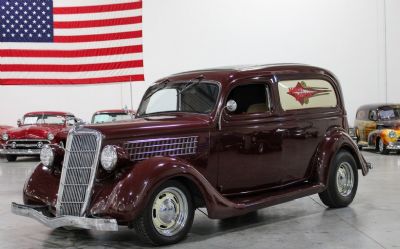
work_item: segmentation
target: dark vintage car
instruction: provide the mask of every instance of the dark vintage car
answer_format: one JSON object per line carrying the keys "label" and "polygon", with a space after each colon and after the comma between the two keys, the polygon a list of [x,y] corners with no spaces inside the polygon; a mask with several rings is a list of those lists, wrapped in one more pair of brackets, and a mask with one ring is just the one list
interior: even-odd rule
{"label": "dark vintage car", "polygon": [[362,106],[357,110],[355,122],[354,126],[356,139],[357,143],[360,148],[366,147],[366,148],[370,147],[383,154],[387,154],[391,151],[395,151],[400,152],[400,104],[371,104]]}
{"label": "dark vintage car", "polygon": [[25,114],[22,120],[18,120],[18,127],[14,128],[8,129],[1,134],[0,145],[0,154],[5,155],[8,161],[16,161],[18,156],[39,156],[41,150],[44,145],[57,143],[61,142],[54,139],[56,134],[66,128],[70,128],[77,121],[73,114],[65,112],[43,111],[38,112],[32,112]]}
{"label": "dark vintage car", "polygon": [[92,117],[91,122],[92,124],[105,123],[120,121],[133,119],[135,115],[135,111],[126,109],[113,109],[109,110],[101,110],[94,113]]}
{"label": "dark vintage car", "polygon": [[76,125],[69,133],[65,151],[57,146],[46,146],[41,152],[41,161],[27,181],[23,191],[23,204],[12,203],[12,211],[16,214],[31,217],[52,228],[69,227],[115,231],[121,226],[133,227],[145,241],[158,245],[175,243],[183,239],[191,228],[196,208],[205,207],[209,218],[220,219],[241,215],[298,198],[318,193],[325,204],[332,208],[347,207],[354,199],[358,184],[358,169],[366,176],[370,166],[365,160],[347,133],[348,125],[340,86],[335,77],[325,69],[302,65],[282,64],[235,68],[212,69],[188,72],[174,75],[161,79],[148,89],[143,98],[134,121],[82,126]]}

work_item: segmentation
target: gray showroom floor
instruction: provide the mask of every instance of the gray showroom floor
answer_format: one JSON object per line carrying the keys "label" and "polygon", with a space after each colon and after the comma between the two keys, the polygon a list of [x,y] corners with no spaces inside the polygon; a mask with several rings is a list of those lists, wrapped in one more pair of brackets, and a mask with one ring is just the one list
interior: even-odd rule
{"label": "gray showroom floor", "polygon": [[[400,248],[400,155],[381,156],[372,152],[363,152],[368,161],[373,162],[374,168],[367,177],[361,177],[358,192],[354,201],[350,207],[342,209],[332,210],[326,208],[320,201],[317,195],[300,199],[266,209],[241,217],[221,221],[207,219],[201,212],[196,212],[196,217],[191,232],[186,240],[168,248],[280,248],[308,248],[358,248],[362,249],[373,248]],[[19,160],[15,163],[7,163],[4,159],[0,159],[0,248],[142,248],[147,246],[138,241],[133,231],[126,229],[116,232],[52,230],[28,218],[15,216],[10,213],[10,201],[21,202],[21,190],[25,180],[34,167],[37,161],[28,158]]]}

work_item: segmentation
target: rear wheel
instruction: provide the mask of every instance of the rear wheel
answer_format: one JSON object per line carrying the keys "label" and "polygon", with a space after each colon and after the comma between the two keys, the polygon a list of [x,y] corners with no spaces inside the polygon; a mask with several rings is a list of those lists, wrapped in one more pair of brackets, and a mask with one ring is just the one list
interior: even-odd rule
{"label": "rear wheel", "polygon": [[15,162],[17,160],[17,156],[13,155],[7,155],[6,158],[8,162]]}
{"label": "rear wheel", "polygon": [[389,152],[386,146],[381,138],[378,138],[377,145],[379,153],[384,154],[388,154]]}
{"label": "rear wheel", "polygon": [[185,238],[192,225],[194,216],[194,212],[191,195],[187,188],[177,181],[168,181],[160,186],[152,195],[150,201],[141,216],[140,215],[134,223],[134,226],[140,237],[146,242],[155,245],[166,245],[176,243]]}
{"label": "rear wheel", "polygon": [[358,182],[358,175],[356,163],[353,157],[349,152],[345,151],[339,151],[333,160],[329,170],[328,182],[328,186],[326,190],[319,194],[320,198],[325,205],[332,208],[339,208],[348,206],[353,200],[355,196],[357,190]]}

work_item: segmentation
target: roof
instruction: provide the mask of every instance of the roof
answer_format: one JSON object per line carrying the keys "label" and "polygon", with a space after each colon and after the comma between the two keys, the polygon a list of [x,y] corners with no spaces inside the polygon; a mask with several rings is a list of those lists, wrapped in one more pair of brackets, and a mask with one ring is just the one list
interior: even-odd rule
{"label": "roof", "polygon": [[25,114],[24,116],[37,115],[43,115],[41,114],[52,115],[67,116],[74,116],[73,114],[69,112],[53,111],[36,111],[34,112],[30,112]]}
{"label": "roof", "polygon": [[113,113],[134,113],[136,112],[132,110],[120,109],[111,109],[107,110],[100,110],[95,112],[94,115],[98,114]]}
{"label": "roof", "polygon": [[386,107],[399,107],[400,109],[400,103],[375,103],[371,104],[368,104],[360,106],[357,110],[367,110],[378,109]]}
{"label": "roof", "polygon": [[310,73],[323,75],[327,75],[333,78],[336,78],[332,73],[325,69],[308,65],[303,64],[289,63],[282,63],[280,64],[249,65],[236,66],[213,68],[198,70],[184,72],[176,74],[160,79],[155,83],[160,83],[167,80],[171,81],[175,81],[193,79],[200,77],[202,77],[207,80],[213,80],[218,81],[222,84],[231,82],[235,79],[243,77],[248,77],[260,75],[276,75],[283,74]]}

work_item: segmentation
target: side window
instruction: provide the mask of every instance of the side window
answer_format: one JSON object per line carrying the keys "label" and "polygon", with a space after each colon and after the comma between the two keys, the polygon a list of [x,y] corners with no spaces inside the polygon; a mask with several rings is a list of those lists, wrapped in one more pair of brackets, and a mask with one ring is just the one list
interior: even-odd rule
{"label": "side window", "polygon": [[264,84],[249,84],[247,85],[241,85],[234,88],[230,93],[227,100],[233,100],[237,103],[237,107],[236,111],[231,114],[244,114],[263,113],[271,110],[271,104],[269,90],[268,86]]}
{"label": "side window", "polygon": [[371,110],[369,114],[369,120],[376,121],[378,120],[378,115],[376,110]]}
{"label": "side window", "polygon": [[278,85],[280,101],[282,107],[284,111],[291,110],[305,109],[312,108],[319,108],[323,107],[327,108],[336,107],[337,105],[337,101],[336,94],[332,86],[329,82],[324,80],[314,79],[309,80],[303,79],[305,80],[294,80],[280,81]]}
{"label": "side window", "polygon": [[361,110],[357,112],[356,117],[357,120],[366,120],[368,119],[365,111],[363,110]]}

